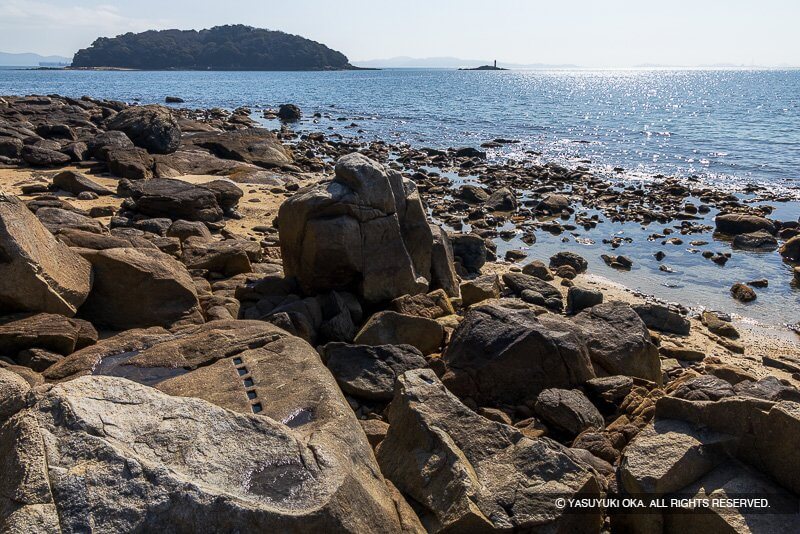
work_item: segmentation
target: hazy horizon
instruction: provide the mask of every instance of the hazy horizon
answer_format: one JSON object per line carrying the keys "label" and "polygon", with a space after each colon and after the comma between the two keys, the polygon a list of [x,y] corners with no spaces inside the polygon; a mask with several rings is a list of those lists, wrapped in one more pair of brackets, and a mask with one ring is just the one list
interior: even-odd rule
{"label": "hazy horizon", "polygon": [[487,7],[476,0],[425,2],[413,0],[399,4],[380,5],[362,0],[342,1],[332,4],[319,0],[298,0],[289,5],[247,0],[229,0],[221,11],[218,2],[178,0],[168,3],[145,0],[118,2],[112,6],[101,0],[0,0],[0,52],[72,57],[78,49],[87,47],[98,37],[112,37],[123,33],[166,28],[201,29],[224,24],[243,24],[296,34],[318,41],[347,55],[354,65],[402,57],[415,59],[448,58],[470,61],[497,59],[499,64],[526,65],[574,65],[586,68],[640,67],[646,65],[685,67],[728,65],[732,66],[800,67],[800,41],[795,36],[794,23],[800,19],[800,3],[783,0],[766,0],[756,3],[739,0],[698,2],[677,0],[666,5],[645,5],[629,0],[610,0],[600,5],[590,0],[577,0],[557,6],[513,0],[500,0]]}

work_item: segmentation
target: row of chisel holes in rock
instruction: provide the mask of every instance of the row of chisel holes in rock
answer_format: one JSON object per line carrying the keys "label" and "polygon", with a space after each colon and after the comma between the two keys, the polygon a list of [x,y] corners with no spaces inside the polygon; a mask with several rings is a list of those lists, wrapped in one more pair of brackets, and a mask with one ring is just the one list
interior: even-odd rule
{"label": "row of chisel holes in rock", "polygon": [[257,394],[254,388],[255,388],[253,378],[249,376],[249,371],[241,358],[237,357],[233,359],[234,368],[236,368],[238,375],[242,378],[247,397],[251,402],[251,408],[254,414],[262,411],[263,409],[261,402],[257,402]]}

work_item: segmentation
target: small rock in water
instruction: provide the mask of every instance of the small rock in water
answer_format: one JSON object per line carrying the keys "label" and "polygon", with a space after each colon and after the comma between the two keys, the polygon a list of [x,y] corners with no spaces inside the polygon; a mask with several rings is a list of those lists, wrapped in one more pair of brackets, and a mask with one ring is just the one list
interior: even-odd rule
{"label": "small rock in water", "polygon": [[750,287],[745,284],[741,283],[735,283],[731,288],[731,293],[734,298],[742,302],[751,302],[757,298],[755,291]]}
{"label": "small rock in water", "polygon": [[753,287],[760,288],[764,288],[768,287],[769,283],[770,282],[766,279],[757,279],[759,280],[754,280],[749,282],[749,285]]}

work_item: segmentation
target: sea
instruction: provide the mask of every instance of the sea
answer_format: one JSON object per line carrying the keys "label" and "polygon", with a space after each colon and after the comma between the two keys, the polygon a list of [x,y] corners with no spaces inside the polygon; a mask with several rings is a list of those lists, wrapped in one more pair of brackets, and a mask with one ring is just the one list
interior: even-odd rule
{"label": "sea", "polygon": [[[300,106],[306,118],[294,128],[303,131],[320,131],[362,141],[379,140],[433,148],[473,146],[498,138],[519,141],[487,152],[491,160],[515,159],[539,163],[554,162],[570,166],[582,165],[624,181],[657,181],[668,175],[731,191],[750,201],[749,184],[760,185],[781,196],[782,202],[772,202],[774,219],[797,220],[800,215],[800,70],[655,68],[651,69],[462,71],[446,69],[398,69],[326,72],[87,71],[0,69],[0,94],[58,94],[76,97],[84,95],[140,103],[163,103],[167,95],[185,99],[181,107],[233,109],[245,105],[266,127],[279,127],[274,121],[261,118],[263,111],[287,102]],[[701,257],[702,250],[731,251],[730,243],[709,235],[688,235],[684,246],[666,246],[647,238],[669,226],[606,222],[595,230],[568,237],[537,233],[537,243],[528,247],[516,239],[498,240],[500,254],[510,248],[526,248],[530,258],[546,258],[554,251],[568,249],[586,255],[592,272],[657,298],[731,313],[744,320],[762,324],[787,325],[800,322],[800,286],[792,279],[791,268],[777,253],[736,252],[723,268]],[[759,297],[753,304],[739,304],[727,293],[732,283],[768,278],[770,287],[757,290]],[[625,254],[635,261],[630,272],[618,272],[603,264],[599,254]],[[652,254],[663,249],[672,274],[661,271]],[[614,251],[601,241],[616,236],[633,239]],[[690,240],[707,240],[709,245],[689,246]],[[456,184],[476,177],[451,176]],[[713,225],[713,210],[706,221]]]}

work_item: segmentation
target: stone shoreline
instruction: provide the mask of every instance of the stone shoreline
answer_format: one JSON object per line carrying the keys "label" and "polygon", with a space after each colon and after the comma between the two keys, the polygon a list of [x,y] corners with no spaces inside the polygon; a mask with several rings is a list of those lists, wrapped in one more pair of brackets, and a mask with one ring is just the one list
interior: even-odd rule
{"label": "stone shoreline", "polygon": [[[712,509],[705,515],[682,513],[625,514],[617,510],[570,513],[556,506],[556,497],[738,493],[741,487],[798,504],[800,462],[795,445],[800,434],[800,350],[796,339],[779,339],[709,311],[695,316],[683,307],[656,302],[595,276],[584,258],[566,249],[545,259],[536,256],[536,231],[569,232],[605,224],[583,210],[596,208],[605,219],[679,224],[664,240],[689,238],[703,229],[697,216],[710,208],[726,212],[714,224],[742,246],[779,249],[789,262],[797,259],[800,224],[769,219],[769,208],[677,180],[623,187],[580,168],[488,163],[481,149],[417,149],[374,142],[367,145],[291,130],[303,112],[292,105],[274,111],[287,123],[276,133],[256,126],[249,110],[180,110],[96,100],[38,97],[0,97],[0,464],[0,530],[33,532],[143,529],[434,532],[515,530],[693,532],[715,526],[737,531],[765,520],[779,530],[796,524],[797,515],[758,515],[744,509]],[[531,249],[511,252],[497,262],[493,239],[512,231]],[[431,168],[480,178],[457,186]],[[607,258],[614,269],[630,267],[625,255]],[[766,191],[753,191],[766,200],[780,200]],[[708,261],[725,262],[723,252]]]}

